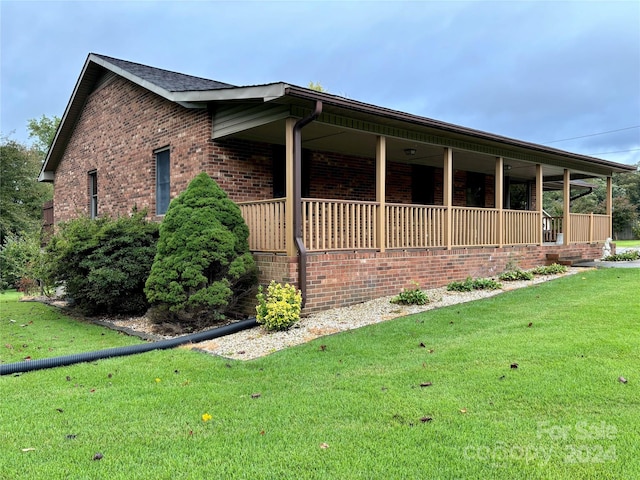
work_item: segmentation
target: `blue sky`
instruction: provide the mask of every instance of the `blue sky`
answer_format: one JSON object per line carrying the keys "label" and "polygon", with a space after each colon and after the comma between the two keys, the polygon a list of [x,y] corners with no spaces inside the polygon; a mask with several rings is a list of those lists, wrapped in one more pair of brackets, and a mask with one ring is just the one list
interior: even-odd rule
{"label": "blue sky", "polygon": [[372,104],[623,163],[640,163],[640,1],[577,1],[333,2],[324,2],[86,1],[1,1],[0,131],[6,136],[29,144],[26,122],[43,114],[62,116],[89,51],[238,85],[259,84],[282,81],[306,87],[310,81],[320,82],[331,93]]}

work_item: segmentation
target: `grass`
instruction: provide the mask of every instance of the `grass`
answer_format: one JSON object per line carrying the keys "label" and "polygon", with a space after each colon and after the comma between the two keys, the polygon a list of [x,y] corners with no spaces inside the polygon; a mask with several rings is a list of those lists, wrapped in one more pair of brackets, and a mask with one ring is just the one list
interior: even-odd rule
{"label": "grass", "polygon": [[[327,337],[250,362],[232,361],[181,348],[1,378],[0,471],[5,478],[169,478],[173,479],[216,478],[286,479],[301,478],[495,478],[499,479],[632,478],[640,469],[640,446],[638,442],[640,398],[639,270],[602,269],[587,272],[475,302],[439,309]],[[2,298],[0,324],[2,344],[15,327],[27,331],[39,321],[31,308],[51,309]],[[104,337],[115,345],[128,339],[110,332],[93,333],[94,327],[58,318],[61,340],[67,327],[77,346],[101,348]],[[8,323],[8,316],[17,322],[34,321],[28,328]],[[202,414],[211,414],[211,421],[203,422]],[[104,458],[91,460],[98,451]]]}
{"label": "grass", "polygon": [[630,247],[640,247],[640,240],[617,240],[615,241],[616,247],[632,248]]}

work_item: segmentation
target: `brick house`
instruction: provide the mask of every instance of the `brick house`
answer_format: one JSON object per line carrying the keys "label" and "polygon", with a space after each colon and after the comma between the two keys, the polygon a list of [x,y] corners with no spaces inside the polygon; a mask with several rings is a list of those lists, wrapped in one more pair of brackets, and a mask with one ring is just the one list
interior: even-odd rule
{"label": "brick house", "polygon": [[[633,167],[507,138],[284,83],[240,87],[90,53],[81,72],[40,175],[40,180],[54,183],[53,223],[80,216],[125,215],[134,207],[147,209],[151,218],[160,221],[171,199],[181,192],[195,175],[205,170],[241,208],[250,230],[250,246],[260,269],[261,281],[295,282],[304,292],[306,312],[351,304],[381,296],[395,294],[415,280],[426,289],[471,276],[489,276],[502,272],[508,263],[528,268],[545,263],[548,254],[592,259],[600,256],[603,242],[611,233],[611,177],[614,172],[634,171]],[[590,186],[581,179],[606,177],[609,192],[606,215],[576,215],[566,208],[563,218],[544,218],[541,199],[544,189],[562,189],[565,207],[569,205],[572,193]]]}

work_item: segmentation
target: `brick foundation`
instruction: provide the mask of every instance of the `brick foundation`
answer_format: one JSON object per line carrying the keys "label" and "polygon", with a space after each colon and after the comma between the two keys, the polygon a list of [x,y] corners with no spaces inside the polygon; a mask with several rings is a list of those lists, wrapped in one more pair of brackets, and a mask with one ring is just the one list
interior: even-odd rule
{"label": "brick foundation", "polygon": [[[564,257],[580,257],[586,260],[598,259],[602,253],[602,244],[581,244],[566,246],[551,245],[537,246],[515,246],[499,248],[474,248],[446,250],[424,250],[406,251],[330,253],[310,254],[307,261],[307,302],[304,311],[306,313],[355,304],[376,298],[397,294],[404,288],[413,288],[413,282],[418,282],[421,288],[427,289],[444,286],[452,281],[463,280],[468,276],[476,278],[496,276],[506,270],[507,265],[527,269],[546,264],[546,254],[559,252]],[[297,284],[297,258],[277,255],[263,254],[256,256],[260,272],[260,282],[265,284],[272,280]]]}

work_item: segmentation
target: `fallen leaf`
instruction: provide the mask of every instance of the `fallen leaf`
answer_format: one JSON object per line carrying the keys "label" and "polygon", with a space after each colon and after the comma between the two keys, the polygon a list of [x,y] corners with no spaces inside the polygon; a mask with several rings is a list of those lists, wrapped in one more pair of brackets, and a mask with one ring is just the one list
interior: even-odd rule
{"label": "fallen leaf", "polygon": [[11,344],[7,344],[4,346],[8,349],[13,349],[13,346]]}
{"label": "fallen leaf", "polygon": [[323,442],[323,443],[320,444],[320,448],[322,449],[326,449],[330,447],[329,446],[328,444]]}
{"label": "fallen leaf", "polygon": [[63,413],[64,410],[60,408],[56,408],[56,411],[60,412],[58,413]]}
{"label": "fallen leaf", "polygon": [[94,389],[96,388],[92,389],[91,388],[90,393],[95,393],[96,390]]}
{"label": "fallen leaf", "polygon": [[420,387],[428,387],[432,386],[432,382],[424,382],[420,384]]}
{"label": "fallen leaf", "polygon": [[103,454],[99,452],[95,454],[94,453],[93,459],[94,461],[101,460],[103,458]]}
{"label": "fallen leaf", "polygon": [[434,419],[433,418],[429,416],[425,416],[420,419],[421,422],[424,423],[430,422]]}
{"label": "fallen leaf", "polygon": [[252,395],[251,393],[251,398],[254,399],[260,398],[261,396],[261,394],[259,393],[253,393]]}
{"label": "fallen leaf", "polygon": [[429,353],[431,354],[434,353],[434,349],[429,349],[428,352]]}
{"label": "fallen leaf", "polygon": [[464,414],[467,413],[467,409],[465,408],[461,409],[460,408],[460,413]]}
{"label": "fallen leaf", "polygon": [[323,344],[324,345],[320,345],[319,350],[321,351],[325,351],[327,350],[327,346]]}
{"label": "fallen leaf", "polygon": [[426,345],[422,342],[418,345],[422,348],[426,348]]}
{"label": "fallen leaf", "polygon": [[23,452],[27,452],[34,451],[37,449],[33,448],[24,448],[20,450]]}
{"label": "fallen leaf", "polygon": [[515,362],[511,364],[510,367],[512,369],[517,369],[518,367],[518,363],[515,363]]}
{"label": "fallen leaf", "polygon": [[263,430],[261,430],[260,433],[260,435],[265,435],[265,431]]}
{"label": "fallen leaf", "polygon": [[31,356],[28,356],[24,357],[24,360],[27,361],[31,360]]}
{"label": "fallen leaf", "polygon": [[505,375],[501,375],[503,376],[499,377],[499,380],[502,380],[507,377]]}
{"label": "fallen leaf", "polygon": [[527,326],[530,327],[532,326],[532,322],[529,322]]}
{"label": "fallen leaf", "polygon": [[177,370],[174,370],[175,375],[176,374],[179,374],[180,373],[179,370],[175,369]]}
{"label": "fallen leaf", "polygon": [[625,377],[621,376],[617,379],[622,383],[625,384],[627,383],[627,379]]}
{"label": "fallen leaf", "polygon": [[112,376],[112,373],[109,373],[108,376],[109,379],[112,378],[113,374]]}
{"label": "fallen leaf", "polygon": [[66,376],[66,380],[69,381],[71,381],[71,377],[70,376]]}

